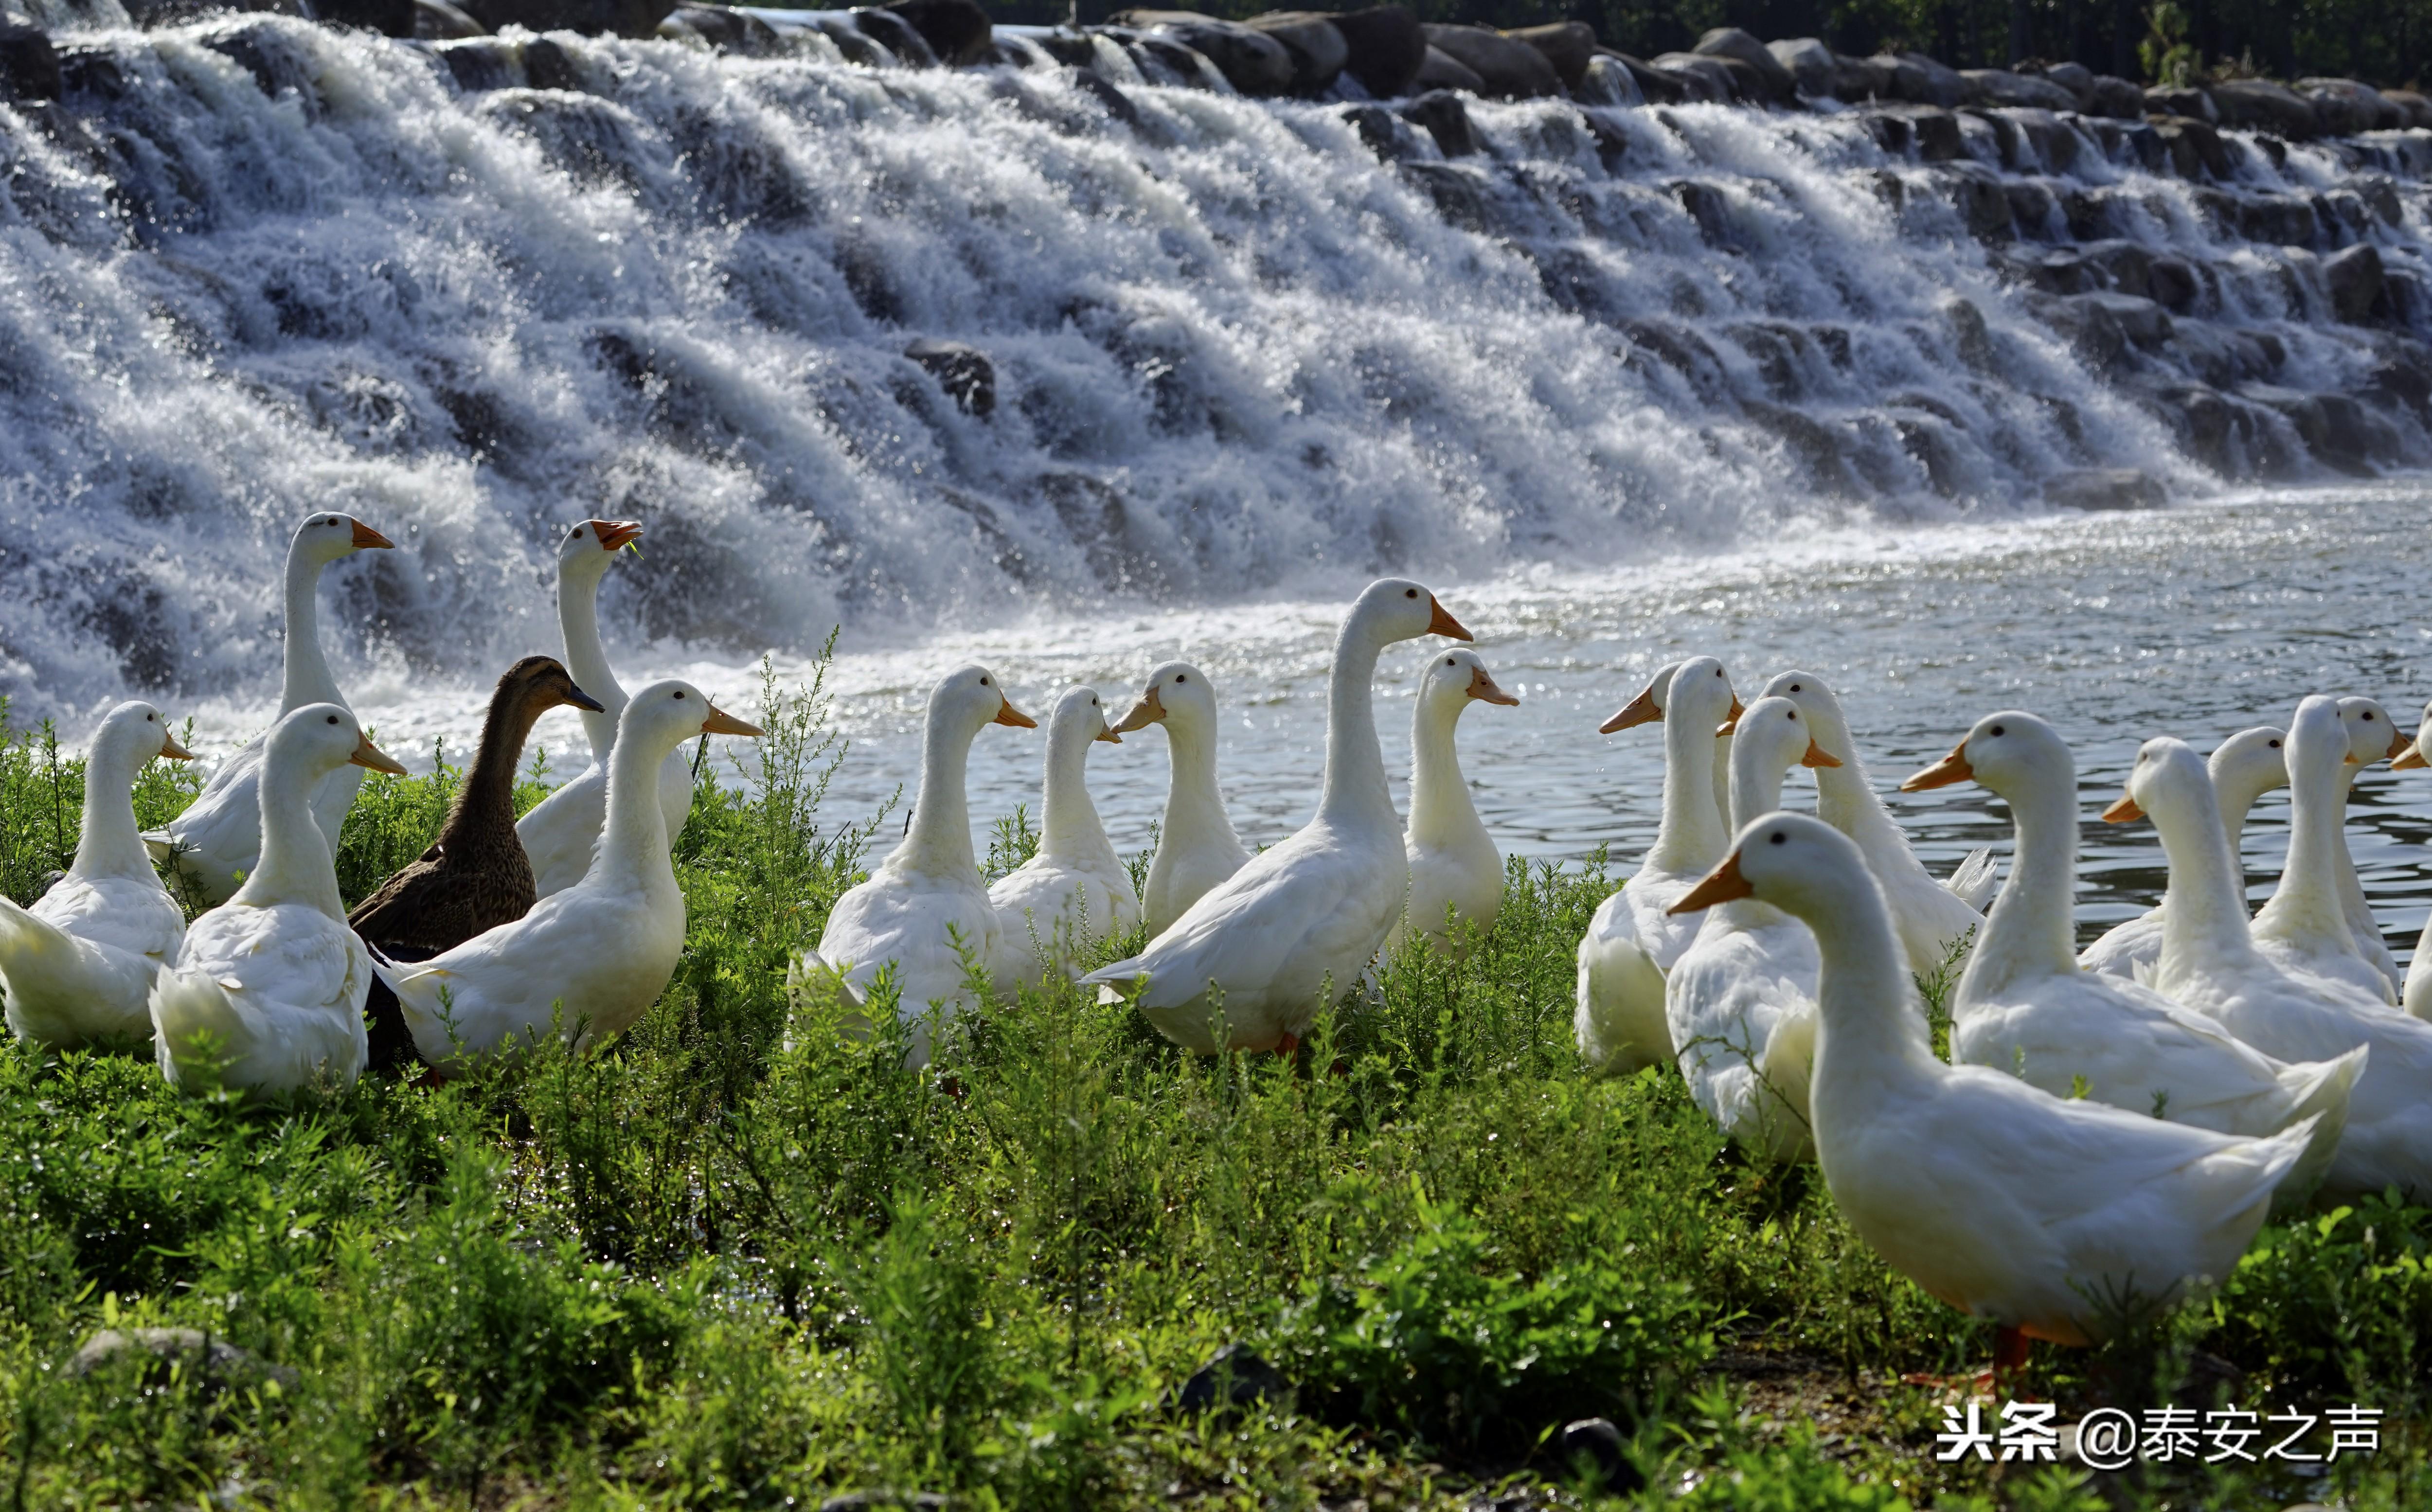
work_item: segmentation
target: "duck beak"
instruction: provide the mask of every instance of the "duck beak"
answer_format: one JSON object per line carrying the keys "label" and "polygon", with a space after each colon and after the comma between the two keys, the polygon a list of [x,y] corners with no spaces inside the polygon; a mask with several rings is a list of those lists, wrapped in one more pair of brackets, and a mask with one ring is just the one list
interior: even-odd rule
{"label": "duck beak", "polygon": [[765,733],[760,728],[728,714],[712,704],[701,728],[702,734],[719,734],[755,739]]}
{"label": "duck beak", "polygon": [[1719,903],[1753,896],[1753,887],[1741,873],[1739,852],[1735,849],[1718,865],[1702,879],[1681,899],[1665,911],[1670,916],[1700,911]]}
{"label": "duck beak", "polygon": [[1745,706],[1734,692],[1726,722],[1734,727],[1738,719],[1745,712]]}
{"label": "duck beak", "polygon": [[356,549],[393,548],[395,544],[380,532],[360,520],[352,520],[352,545]]}
{"label": "duck beak", "polygon": [[174,733],[164,731],[162,748],[160,753],[160,758],[181,761],[194,760],[194,752],[182,746]]}
{"label": "duck beak", "polygon": [[1966,743],[1964,739],[1951,752],[1933,765],[1909,777],[1899,785],[1901,792],[1915,792],[1942,787],[1971,780],[1974,776],[1972,766],[1966,755]]}
{"label": "duck beak", "polygon": [[2103,810],[2101,815],[2103,821],[2114,824],[2134,822],[2144,817],[2144,811],[2132,796],[2124,795]]}
{"label": "duck beak", "polygon": [[643,525],[636,521],[593,519],[588,522],[604,551],[615,552],[643,535]]}
{"label": "duck beak", "polygon": [[2429,764],[2423,753],[2420,738],[2411,744],[2391,761],[2392,770],[2407,770],[2424,767]]}
{"label": "duck beak", "polygon": [[409,775],[403,765],[375,747],[366,736],[360,736],[357,747],[348,758],[349,764],[399,777]]}
{"label": "duck beak", "polygon": [[577,708],[590,712],[602,713],[606,712],[603,704],[579,688],[569,685],[565,701]]}
{"label": "duck beak", "polygon": [[1112,727],[1116,734],[1125,733],[1141,729],[1152,723],[1162,721],[1167,716],[1157,688],[1153,685],[1135,704],[1120,722]]}
{"label": "duck beak", "polygon": [[2411,738],[2394,731],[2390,746],[2384,753],[2385,759],[2395,761],[2412,748],[2413,743]]}
{"label": "duck beak", "polygon": [[1431,618],[1427,633],[1442,635],[1464,642],[1473,641],[1475,637],[1430,595]]}
{"label": "duck beak", "polygon": [[1019,711],[1001,696],[1001,708],[991,723],[1024,729],[1037,729],[1037,721]]}
{"label": "duck beak", "polygon": [[1843,764],[1841,761],[1827,751],[1817,743],[1811,738],[1809,746],[1801,760],[1801,765],[1811,768],[1837,768]]}
{"label": "duck beak", "polygon": [[1483,667],[1473,668],[1473,677],[1467,692],[1469,697],[1498,705],[1516,706],[1521,700],[1500,687]]}
{"label": "duck beak", "polygon": [[1609,734],[1647,723],[1663,721],[1664,714],[1654,698],[1654,688],[1651,682],[1627,705],[1598,727],[1599,732]]}
{"label": "duck beak", "polygon": [[1102,728],[1093,739],[1098,742],[1121,745],[1123,743],[1121,734],[1110,727],[1106,726],[1102,719]]}
{"label": "duck beak", "polygon": [[1730,714],[1716,729],[1714,732],[1717,738],[1732,735],[1735,731],[1736,726],[1744,709],[1734,708]]}

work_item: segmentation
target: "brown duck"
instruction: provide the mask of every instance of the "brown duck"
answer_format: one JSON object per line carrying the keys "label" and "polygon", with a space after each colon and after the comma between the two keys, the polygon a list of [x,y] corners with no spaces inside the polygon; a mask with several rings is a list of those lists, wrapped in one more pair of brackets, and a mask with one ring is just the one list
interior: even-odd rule
{"label": "brown duck", "polygon": [[[391,960],[426,960],[498,925],[523,917],[537,897],[533,874],[515,830],[514,781],[529,732],[541,714],[562,704],[599,713],[602,705],[581,690],[555,658],[532,655],[515,664],[499,680],[488,708],[478,750],[434,842],[422,855],[388,878],[355,908],[347,921],[365,943]],[[376,979],[367,1002],[372,1067],[395,1069],[415,1060],[414,1046],[393,993]]]}

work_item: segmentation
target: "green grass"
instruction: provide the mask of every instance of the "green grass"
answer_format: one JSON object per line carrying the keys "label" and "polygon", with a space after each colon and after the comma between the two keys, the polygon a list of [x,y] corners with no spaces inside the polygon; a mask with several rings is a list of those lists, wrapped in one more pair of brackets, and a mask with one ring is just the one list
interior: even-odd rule
{"label": "green grass", "polygon": [[[1726,1149],[1670,1074],[1590,1081],[1570,1047],[1573,946],[1613,880],[1603,867],[1512,867],[1499,926],[1459,965],[1411,951],[1387,972],[1376,1000],[1321,1019],[1299,1059],[1184,1056],[1126,1010],[1069,990],[1002,1002],[940,1033],[932,1067],[903,1070],[892,1035],[854,1042],[833,998],[788,998],[785,966],[855,875],[887,816],[828,815],[824,778],[842,758],[817,687],[769,698],[765,773],[704,770],[677,863],[690,906],[688,949],[662,1001],[621,1040],[583,1060],[552,1050],[434,1088],[374,1080],[262,1108],[175,1096],[145,1055],[0,1053],[0,1506],[812,1506],[845,1489],[933,1490],[969,1507],[1482,1505],[1522,1485],[1594,1500],[1547,1435],[1590,1413],[1620,1424],[1646,1487],[1610,1504],[1721,1509],[2274,1507],[2307,1499],[2377,1509],[2424,1504],[2432,1213],[2381,1202],[2272,1229],[2221,1295],[2096,1352],[2044,1351],[2021,1395],[2085,1406],[2231,1400],[2266,1410],[2361,1402],[2388,1408],[2384,1451],[2309,1482],[2178,1466],[2091,1483],[2081,1470],[1934,1462],[1943,1391],[1901,1377],[1966,1377],[1988,1359],[1990,1337],[1887,1270],[1848,1232],[1813,1172],[1756,1167]],[[24,899],[72,848],[80,770],[36,733],[0,748],[0,885]],[[341,847],[349,899],[428,841],[454,777],[367,781]],[[97,1329],[199,1328],[288,1374],[129,1355],[78,1374],[66,1362]],[[1176,1389],[1226,1343],[1259,1352],[1292,1389],[1223,1414],[1179,1412]],[[1002,827],[990,865],[1016,864],[1033,839],[1024,817]],[[147,822],[184,801],[175,772],[147,780]]]}

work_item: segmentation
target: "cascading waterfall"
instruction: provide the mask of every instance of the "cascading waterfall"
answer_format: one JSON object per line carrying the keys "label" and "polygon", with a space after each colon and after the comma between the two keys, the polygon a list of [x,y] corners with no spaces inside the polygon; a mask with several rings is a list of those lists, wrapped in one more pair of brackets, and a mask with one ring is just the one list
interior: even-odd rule
{"label": "cascading waterfall", "polygon": [[[62,38],[63,99],[0,105],[0,680],[20,714],[85,711],[133,690],[229,696],[276,676],[279,553],[304,510],[348,509],[400,543],[337,567],[332,632],[419,670],[469,677],[552,638],[546,574],[561,523],[592,514],[645,520],[648,567],[610,577],[609,618],[721,655],[814,646],[834,622],[870,642],[1051,606],[1212,600],[1390,569],[1471,578],[1533,563],[1608,563],[1859,509],[1906,518],[2018,509],[2132,468],[2124,495],[2424,462],[2430,132],[2288,145],[2003,109],[1917,121],[1895,109],[1786,114],[1715,106],[1490,105],[1435,132],[1383,106],[1261,101],[1150,83],[1118,48],[1094,67],[920,71],[855,67],[815,36],[784,58],[726,57],[666,42],[497,39],[424,45],[250,16]],[[2324,255],[2357,243],[2380,260],[2363,306]]]}

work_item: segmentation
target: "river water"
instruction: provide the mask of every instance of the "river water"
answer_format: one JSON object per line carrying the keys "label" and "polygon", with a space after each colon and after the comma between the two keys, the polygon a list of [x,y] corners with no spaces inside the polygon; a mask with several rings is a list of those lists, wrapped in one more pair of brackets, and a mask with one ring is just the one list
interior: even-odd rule
{"label": "river water", "polygon": [[[1662,771],[1660,731],[1650,727],[1604,737],[1595,728],[1664,663],[1692,653],[1719,655],[1745,694],[1791,665],[1824,676],[1842,696],[1871,775],[1885,788],[1950,748],[1983,714],[2017,706],[2051,718],[2075,748],[2086,798],[2080,924],[2088,934],[2146,906],[2163,880],[2152,828],[2096,821],[2144,738],[2173,733],[2206,749],[2238,728],[2281,722],[2306,693],[2371,694],[2408,731],[2432,687],[2418,597],[2427,565],[2432,486],[2392,482],[2119,515],[2070,515],[2000,525],[1848,527],[1729,554],[1680,555],[1574,576],[1549,570],[1431,587],[1478,637],[1478,648],[1520,707],[1474,706],[1461,725],[1461,759],[1482,815],[1507,853],[1574,862],[1603,847],[1625,872],[1654,833]],[[1043,714],[1061,685],[1088,680],[1122,709],[1157,662],[1187,656],[1211,675],[1226,713],[1220,772],[1238,829],[1256,845],[1278,840],[1312,811],[1322,764],[1326,667],[1334,625],[1357,581],[1335,596],[1091,619],[1043,617],[937,637],[911,648],[841,655],[830,676],[838,721],[853,743],[828,801],[838,818],[865,816],[917,781],[919,719],[929,681],[964,660],[990,664],[1024,709]],[[2356,858],[2395,950],[2411,947],[2432,896],[2432,778],[2375,768],[2356,783],[2351,824]],[[435,736],[464,751],[478,724],[479,693],[375,676],[357,699],[393,750],[426,753]],[[1145,848],[1166,782],[1162,735],[1145,731],[1091,754],[1091,789],[1119,848]],[[1968,785],[1890,800],[1937,871],[1980,843],[2007,848],[2007,811],[1983,788]],[[992,728],[976,742],[970,784],[975,829],[1039,795],[1039,736]],[[1431,641],[1390,648],[1378,672],[1378,720],[1398,798],[1407,788],[1409,698]],[[754,668],[645,653],[624,655],[628,685],[680,672],[748,709]],[[2247,831],[2248,867],[2259,899],[2276,877],[2288,815],[2286,792],[2266,797]],[[535,737],[554,750],[581,749],[574,720],[560,713]],[[212,732],[233,737],[247,716],[221,708]],[[1791,801],[1812,806],[1812,786],[1795,775]]]}

